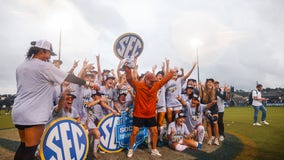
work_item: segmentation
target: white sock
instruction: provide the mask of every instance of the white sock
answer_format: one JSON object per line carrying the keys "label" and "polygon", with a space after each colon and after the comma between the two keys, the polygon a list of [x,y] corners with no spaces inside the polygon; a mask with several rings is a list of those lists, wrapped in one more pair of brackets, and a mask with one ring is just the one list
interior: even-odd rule
{"label": "white sock", "polygon": [[164,130],[164,126],[160,126],[162,127],[159,127],[159,132],[160,130],[159,136],[159,140],[162,141],[163,141],[163,136]]}
{"label": "white sock", "polygon": [[98,149],[98,145],[100,144],[100,139],[95,139],[94,142],[94,151],[92,152],[97,153]]}

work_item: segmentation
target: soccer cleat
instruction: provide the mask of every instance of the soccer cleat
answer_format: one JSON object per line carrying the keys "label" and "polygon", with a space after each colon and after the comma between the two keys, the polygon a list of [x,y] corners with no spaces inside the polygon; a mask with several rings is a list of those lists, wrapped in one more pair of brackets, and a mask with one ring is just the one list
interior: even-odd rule
{"label": "soccer cleat", "polygon": [[258,123],[253,123],[253,126],[261,126],[261,124],[257,122]]}
{"label": "soccer cleat", "polygon": [[221,142],[224,141],[224,136],[222,134],[219,138],[219,139]]}
{"label": "soccer cleat", "polygon": [[157,149],[153,149],[151,152],[151,155],[157,157],[161,157],[162,156]]}
{"label": "soccer cleat", "polygon": [[133,150],[134,149],[129,149],[127,156],[128,158],[132,158],[134,153]]}
{"label": "soccer cleat", "polygon": [[214,143],[215,145],[219,146],[220,145],[218,139],[219,138],[215,138]]}
{"label": "soccer cleat", "polygon": [[269,125],[269,123],[265,121],[263,121],[260,123],[267,125]]}

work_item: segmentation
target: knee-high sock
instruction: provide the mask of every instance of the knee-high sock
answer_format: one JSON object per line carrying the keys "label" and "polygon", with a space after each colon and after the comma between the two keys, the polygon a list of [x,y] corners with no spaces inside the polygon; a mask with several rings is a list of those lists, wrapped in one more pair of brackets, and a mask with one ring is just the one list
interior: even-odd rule
{"label": "knee-high sock", "polygon": [[22,160],[24,149],[25,151],[25,143],[23,142],[21,142],[18,148],[14,157],[14,160]]}
{"label": "knee-high sock", "polygon": [[24,154],[22,160],[34,160],[35,158],[35,153],[37,149],[37,145],[29,147],[25,147],[25,148]]}

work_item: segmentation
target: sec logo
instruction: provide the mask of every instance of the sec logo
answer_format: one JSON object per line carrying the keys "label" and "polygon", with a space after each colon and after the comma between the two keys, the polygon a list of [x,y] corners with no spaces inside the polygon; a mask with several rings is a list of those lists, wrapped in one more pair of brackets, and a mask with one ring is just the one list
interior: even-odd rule
{"label": "sec logo", "polygon": [[86,157],[88,153],[89,144],[88,143],[88,137],[82,125],[78,124],[74,119],[70,118],[63,117],[55,120],[51,122],[45,130],[43,135],[41,139],[40,148],[40,156],[42,160],[61,160],[65,159],[72,160],[72,159],[81,160],[86,159]]}
{"label": "sec logo", "polygon": [[133,56],[136,58],[142,53],[144,45],[142,38],[137,34],[133,33],[126,33],[122,35],[115,41],[114,46],[114,52],[116,56],[120,59],[130,58]]}
{"label": "sec logo", "polygon": [[120,118],[120,116],[118,115],[108,114],[107,116],[102,119],[98,125],[99,130],[101,135],[100,140],[100,149],[108,153],[114,153],[119,152],[123,150],[124,149],[120,147],[116,141],[115,133],[118,122]]}

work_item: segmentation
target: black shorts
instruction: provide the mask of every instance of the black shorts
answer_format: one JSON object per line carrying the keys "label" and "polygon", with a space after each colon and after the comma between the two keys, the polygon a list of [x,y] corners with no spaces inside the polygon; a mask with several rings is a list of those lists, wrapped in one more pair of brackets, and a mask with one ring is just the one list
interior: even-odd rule
{"label": "black shorts", "polygon": [[20,130],[24,130],[26,128],[34,127],[35,126],[39,126],[37,125],[15,125],[16,128]]}
{"label": "black shorts", "polygon": [[140,127],[138,128],[144,127],[148,127],[146,128],[151,127],[157,126],[156,118],[155,117],[149,118],[143,118],[133,117],[133,126]]}

